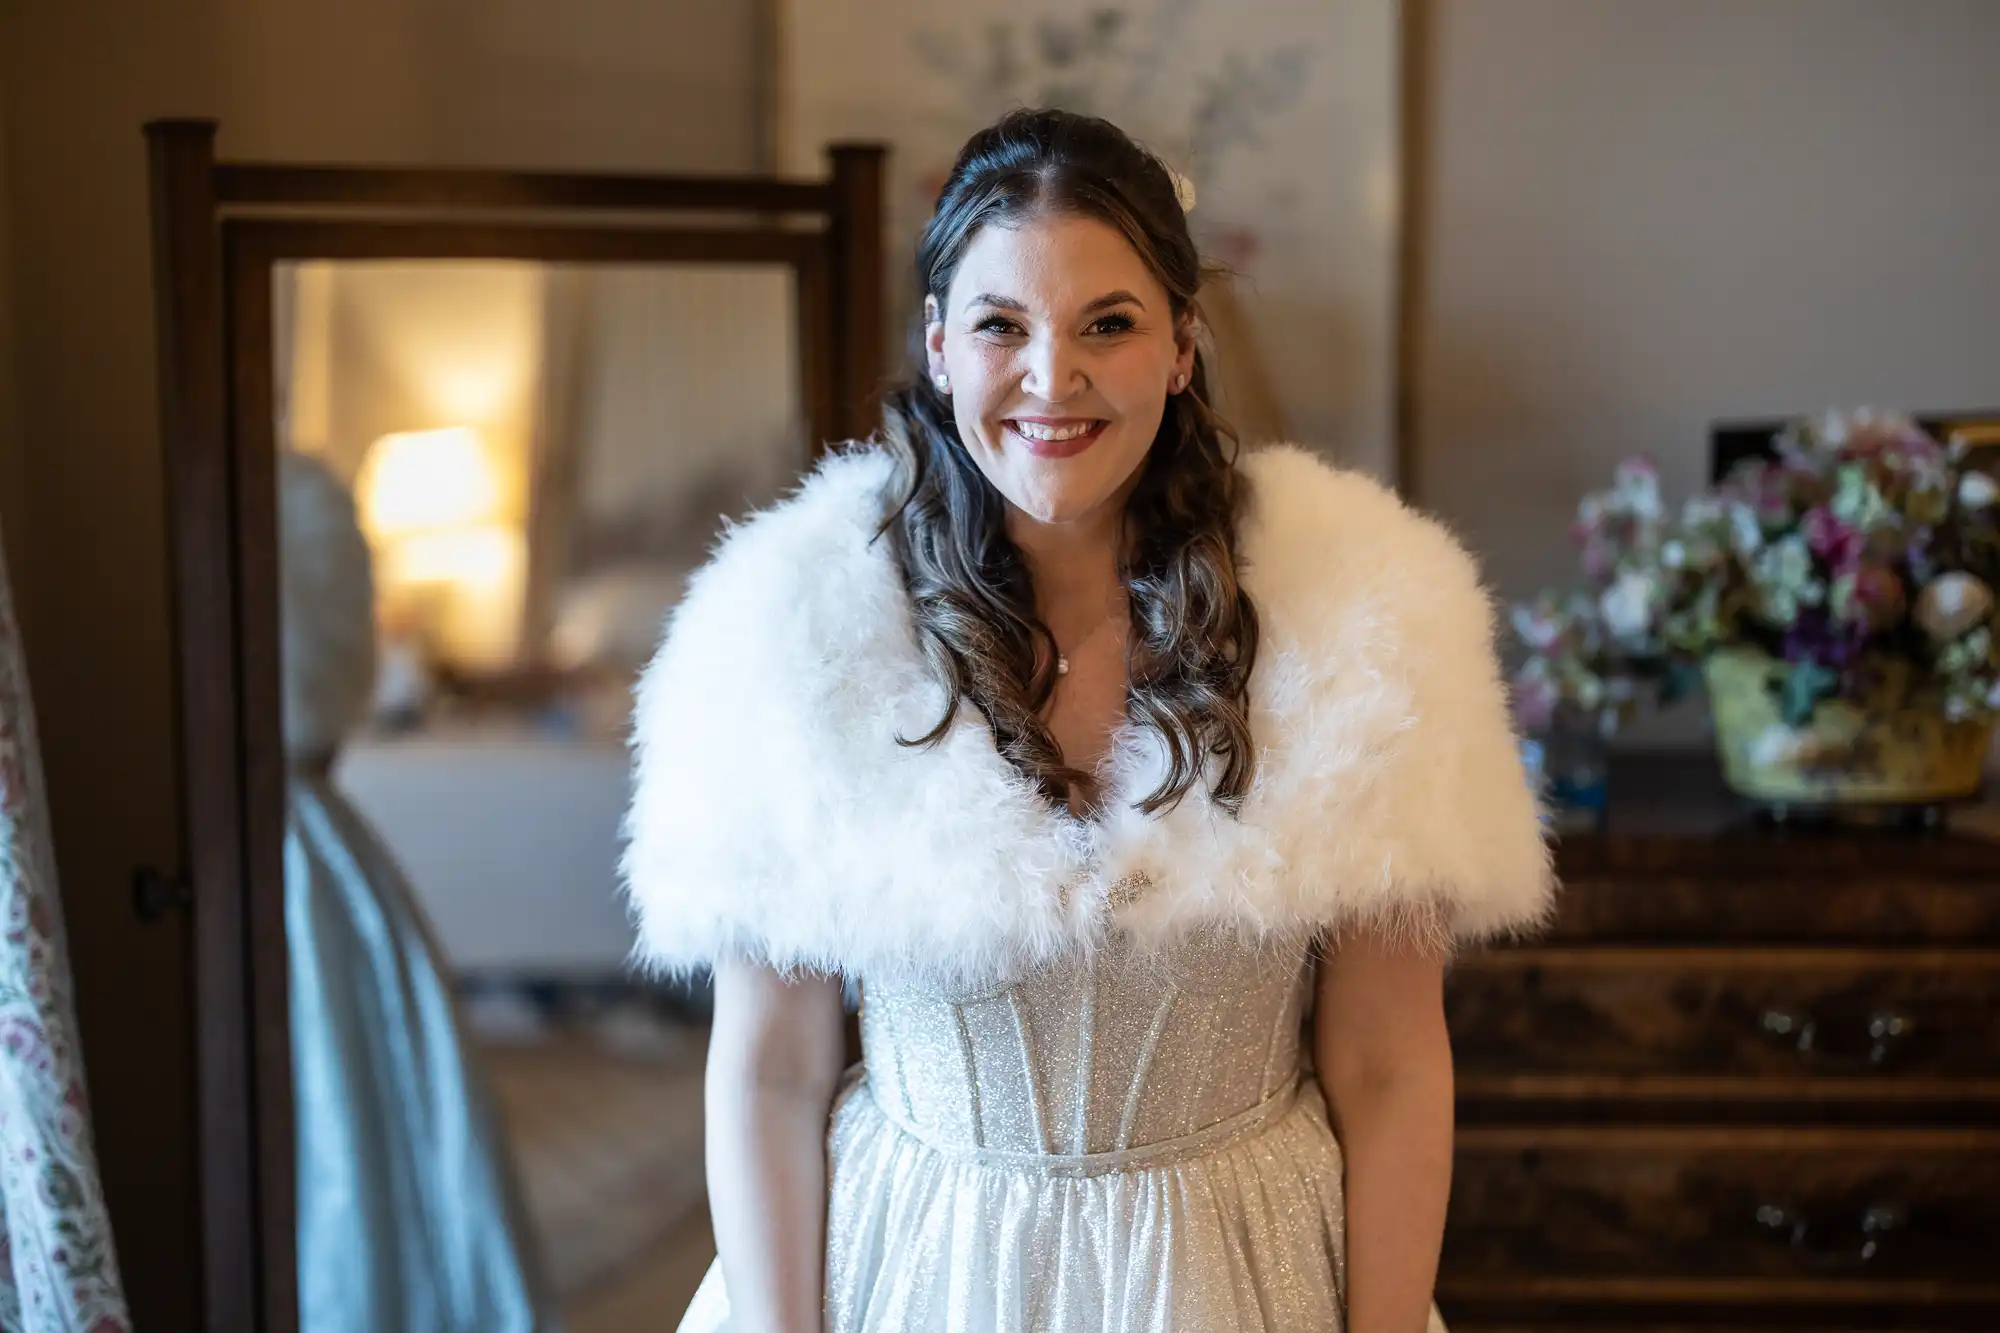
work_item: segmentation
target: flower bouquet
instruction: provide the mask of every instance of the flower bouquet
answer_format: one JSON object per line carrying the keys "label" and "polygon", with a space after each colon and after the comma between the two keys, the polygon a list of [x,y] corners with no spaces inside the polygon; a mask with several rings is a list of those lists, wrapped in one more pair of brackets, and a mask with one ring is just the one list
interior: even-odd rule
{"label": "flower bouquet", "polygon": [[1511,683],[1516,724],[1527,738],[1530,767],[1538,767],[1559,827],[1587,826],[1602,817],[1605,795],[1605,743],[1647,697],[1666,703],[1690,689],[1698,677],[1689,654],[1676,646],[1689,637],[1682,585],[1667,565],[1662,551],[1673,538],[1653,462],[1641,457],[1620,464],[1609,489],[1584,496],[1571,529],[1582,575],[1579,585],[1548,591],[1512,608],[1511,624],[1523,655]]}
{"label": "flower bouquet", "polygon": [[1781,805],[1929,804],[1975,794],[2000,699],[2000,657],[1992,628],[1994,582],[2000,571],[2000,487],[1956,446],[1943,445],[1904,416],[1862,410],[1795,422],[1779,435],[1774,458],[1747,461],[1683,512],[1682,539],[1702,590],[1716,599],[1716,622],[1688,644],[1701,655],[1726,777],[1742,794]]}
{"label": "flower bouquet", "polygon": [[1781,432],[1772,458],[1746,461],[1668,518],[1651,468],[1643,460],[1623,465],[1611,491],[1584,499],[1577,526],[1585,582],[1578,592],[1545,595],[1514,613],[1515,628],[1528,654],[1514,681],[1516,716],[1529,734],[1561,725],[1565,714],[1596,709],[1600,728],[1612,728],[1645,691],[1669,697],[1687,690],[1697,671],[1708,688],[1726,780],[1740,793],[1776,805],[1929,804],[1974,794],[2000,700],[2000,646],[1993,631],[1994,583],[2000,576],[2000,487],[1956,446],[1942,444],[1901,415],[1860,410],[1794,422]]}

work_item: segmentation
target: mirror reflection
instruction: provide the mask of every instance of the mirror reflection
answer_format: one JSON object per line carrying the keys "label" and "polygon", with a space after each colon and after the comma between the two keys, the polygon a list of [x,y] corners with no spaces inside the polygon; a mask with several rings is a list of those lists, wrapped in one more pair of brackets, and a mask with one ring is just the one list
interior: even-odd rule
{"label": "mirror reflection", "polygon": [[788,269],[715,265],[640,267],[407,261],[297,263],[275,274],[285,727],[292,772],[286,862],[303,1328],[317,1330],[410,1327],[603,1330],[650,1327],[683,1304],[708,1260],[700,1135],[702,996],[628,974],[633,935],[615,882],[631,688],[683,586],[725,520],[774,499],[805,466],[806,440],[794,290]]}

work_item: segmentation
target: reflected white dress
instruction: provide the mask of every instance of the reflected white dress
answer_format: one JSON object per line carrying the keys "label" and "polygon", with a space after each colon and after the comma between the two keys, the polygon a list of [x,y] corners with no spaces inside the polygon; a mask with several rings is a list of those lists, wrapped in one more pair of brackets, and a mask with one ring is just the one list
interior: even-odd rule
{"label": "reflected white dress", "polygon": [[299,1333],[558,1333],[554,1304],[542,1279],[504,1136],[482,1075],[460,1032],[445,963],[411,886],[381,838],[326,778],[342,739],[366,713],[374,669],[373,581],[369,552],[346,489],[322,462],[290,451],[279,454],[284,735],[291,764],[284,843],[284,886],[295,1129],[298,1320]]}

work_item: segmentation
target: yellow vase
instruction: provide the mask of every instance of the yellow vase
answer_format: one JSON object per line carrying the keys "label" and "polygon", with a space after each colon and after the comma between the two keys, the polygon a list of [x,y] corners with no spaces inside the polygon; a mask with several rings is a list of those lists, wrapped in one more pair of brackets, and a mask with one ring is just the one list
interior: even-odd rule
{"label": "yellow vase", "polygon": [[1716,650],[1702,664],[1726,783],[1737,793],[1762,802],[1803,806],[1928,804],[1968,798],[1977,794],[1993,729],[1991,722],[1947,722],[1936,710],[1904,706],[1911,664],[1899,659],[1888,662],[1876,694],[1865,700],[1822,699],[1806,725],[1794,728],[1784,722],[1776,689],[1788,666],[1757,649],[1739,646]]}

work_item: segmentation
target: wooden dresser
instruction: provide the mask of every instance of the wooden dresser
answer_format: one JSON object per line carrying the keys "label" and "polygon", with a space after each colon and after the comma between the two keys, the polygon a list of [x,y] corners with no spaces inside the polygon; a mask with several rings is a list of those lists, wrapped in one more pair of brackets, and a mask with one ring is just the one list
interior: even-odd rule
{"label": "wooden dresser", "polygon": [[1454,1187],[1437,1295],[1454,1333],[1597,1328],[1656,1333],[1683,1329],[2000,1330],[2000,846],[1974,830],[2000,824],[1996,809],[1967,811],[1945,832],[1771,828],[1749,819],[1724,795],[1707,757],[1646,756],[1615,766],[1607,829],[1562,840],[1557,859],[1565,885],[1558,920],[1538,941],[1463,958],[1447,983],[1460,1115]]}

